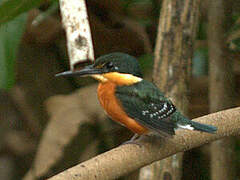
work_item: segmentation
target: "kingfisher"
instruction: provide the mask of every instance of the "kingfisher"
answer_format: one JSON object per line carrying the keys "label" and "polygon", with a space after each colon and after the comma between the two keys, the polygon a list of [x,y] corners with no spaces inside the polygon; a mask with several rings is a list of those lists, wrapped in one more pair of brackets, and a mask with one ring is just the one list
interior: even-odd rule
{"label": "kingfisher", "polygon": [[178,128],[201,131],[208,133],[215,133],[218,129],[213,126],[192,121],[180,113],[170,100],[164,96],[164,94],[160,91],[156,85],[151,82],[144,80],[141,71],[140,66],[136,58],[128,54],[116,52],[102,56],[96,59],[94,64],[89,65],[78,71],[66,71],[55,75],[58,76],[90,76],[96,79],[100,82],[97,90],[99,102],[107,114],[113,120],[121,124],[131,130],[135,134],[131,140],[134,140],[142,135],[147,135],[152,132],[158,134],[162,137],[172,137]]}

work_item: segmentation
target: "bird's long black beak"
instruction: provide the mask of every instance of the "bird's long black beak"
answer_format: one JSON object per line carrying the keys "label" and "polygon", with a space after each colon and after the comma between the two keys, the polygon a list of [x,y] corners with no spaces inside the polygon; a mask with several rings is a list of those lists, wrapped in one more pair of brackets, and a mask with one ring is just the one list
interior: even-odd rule
{"label": "bird's long black beak", "polygon": [[74,71],[67,71],[60,73],[59,73],[55,75],[56,77],[63,76],[69,77],[78,76],[84,76],[97,74],[101,74],[103,73],[101,69],[98,69],[93,66],[94,65],[91,65],[87,66],[80,70]]}

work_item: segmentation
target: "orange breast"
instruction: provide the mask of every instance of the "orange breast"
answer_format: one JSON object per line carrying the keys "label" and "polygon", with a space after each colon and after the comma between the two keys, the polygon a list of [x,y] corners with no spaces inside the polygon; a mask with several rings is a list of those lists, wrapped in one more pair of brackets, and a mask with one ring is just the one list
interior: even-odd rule
{"label": "orange breast", "polygon": [[133,119],[127,116],[127,115],[122,109],[120,104],[116,98],[114,94],[116,85],[115,84],[110,82],[105,82],[107,83],[100,83],[98,87],[98,96],[100,103],[107,113],[114,121],[118,122],[126,127],[135,133],[140,134],[146,134],[148,131],[149,130],[138,123]]}

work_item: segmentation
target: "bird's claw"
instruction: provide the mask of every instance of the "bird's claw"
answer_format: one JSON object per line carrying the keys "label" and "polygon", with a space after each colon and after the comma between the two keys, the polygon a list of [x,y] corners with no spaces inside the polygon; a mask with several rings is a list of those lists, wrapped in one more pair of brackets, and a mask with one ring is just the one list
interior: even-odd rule
{"label": "bird's claw", "polygon": [[131,139],[122,143],[121,145],[130,144],[134,144],[140,146],[138,147],[142,147],[141,143],[138,141],[136,140],[138,140],[142,137],[140,135],[136,134],[131,138]]}

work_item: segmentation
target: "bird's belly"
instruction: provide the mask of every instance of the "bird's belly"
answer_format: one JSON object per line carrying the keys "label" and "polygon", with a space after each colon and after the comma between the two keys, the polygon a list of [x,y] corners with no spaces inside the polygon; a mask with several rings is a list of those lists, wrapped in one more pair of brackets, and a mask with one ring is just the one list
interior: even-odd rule
{"label": "bird's belly", "polygon": [[148,131],[148,129],[144,127],[131,118],[124,112],[114,94],[116,85],[112,83],[108,82],[104,83],[101,83],[98,87],[98,96],[100,103],[108,115],[115,121],[125,126],[129,129],[135,133],[140,134],[146,134]]}

